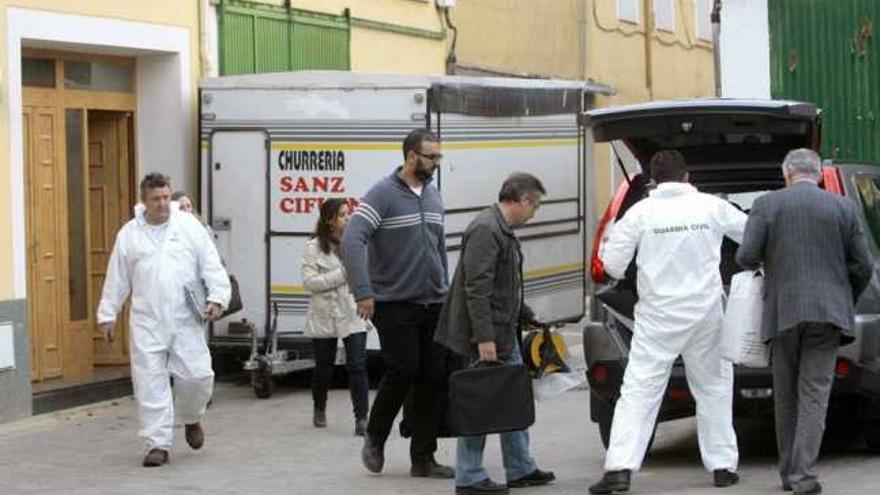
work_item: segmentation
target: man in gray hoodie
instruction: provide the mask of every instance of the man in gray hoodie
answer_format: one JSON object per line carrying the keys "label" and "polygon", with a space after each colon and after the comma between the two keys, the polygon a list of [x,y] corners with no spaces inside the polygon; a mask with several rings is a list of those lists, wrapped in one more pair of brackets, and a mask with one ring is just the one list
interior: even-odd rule
{"label": "man in gray hoodie", "polygon": [[359,316],[372,321],[377,329],[386,368],[370,412],[362,458],[365,468],[374,473],[381,472],[384,462],[384,445],[398,413],[411,389],[413,394],[412,437],[410,451],[412,464],[410,475],[416,477],[453,478],[454,470],[437,463],[433,456],[437,446],[437,388],[431,372],[433,336],[441,306],[448,288],[446,255],[443,220],[444,209],[440,192],[431,182],[442,156],[437,138],[428,129],[415,129],[403,141],[404,164],[372,186],[355,211],[341,240],[342,256],[352,294],[357,302]]}

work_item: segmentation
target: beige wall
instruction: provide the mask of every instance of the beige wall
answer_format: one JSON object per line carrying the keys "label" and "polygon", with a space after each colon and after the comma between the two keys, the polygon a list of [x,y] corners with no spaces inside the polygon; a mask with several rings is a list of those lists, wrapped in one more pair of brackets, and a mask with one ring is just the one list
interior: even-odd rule
{"label": "beige wall", "polygon": [[463,0],[450,12],[453,23],[458,29],[458,41],[456,53],[459,65],[480,66],[513,72],[522,72],[569,79],[583,79],[583,50],[581,46],[581,27],[586,11],[586,0],[543,0],[539,2],[532,0]]}
{"label": "beige wall", "polygon": [[[675,14],[675,32],[652,30],[650,46],[646,48],[644,14],[638,24],[618,20],[615,1],[591,1],[588,16],[587,57],[587,72],[591,78],[610,85],[617,90],[617,95],[597,98],[597,107],[613,106],[655,100],[712,96],[714,91],[713,53],[711,43],[697,39],[694,6],[693,0],[674,0]],[[594,150],[596,204],[600,215],[612,193],[610,146],[599,143]],[[648,58],[645,53],[650,52],[650,70],[648,70]]]}
{"label": "beige wall", "polygon": [[[360,72],[418,74],[443,74],[445,70],[445,59],[446,55],[444,42],[398,34],[378,31],[371,29],[352,29],[351,38],[351,70]],[[405,49],[400,48],[405,45]]]}
{"label": "beige wall", "polygon": [[[187,28],[190,32],[192,87],[196,88],[198,79],[198,29],[199,23],[198,0],[152,0],[145,2],[109,0],[0,0],[0,94],[2,98],[0,102],[0,234],[0,301],[14,298],[13,281],[13,249],[11,207],[10,158],[10,142],[7,101],[7,77],[10,63],[20,62],[6,60],[7,20],[7,8],[12,7],[138,21]],[[191,111],[195,114],[197,102],[194,97]],[[13,140],[21,136],[12,136]],[[192,128],[193,136],[196,130]]]}

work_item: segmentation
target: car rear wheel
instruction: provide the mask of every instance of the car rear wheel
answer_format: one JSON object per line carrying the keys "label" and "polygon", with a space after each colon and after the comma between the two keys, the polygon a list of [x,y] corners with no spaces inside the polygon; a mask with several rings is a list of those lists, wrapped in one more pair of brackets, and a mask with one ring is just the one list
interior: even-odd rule
{"label": "car rear wheel", "polygon": [[[610,441],[610,436],[613,419],[613,404],[609,411],[611,412],[599,414],[597,420],[601,442],[607,451]],[[657,423],[655,423],[646,451],[646,455],[650,452],[655,438],[657,427]]]}
{"label": "car rear wheel", "polygon": [[864,422],[864,434],[867,446],[870,452],[877,454],[880,454],[880,419],[871,419]]}

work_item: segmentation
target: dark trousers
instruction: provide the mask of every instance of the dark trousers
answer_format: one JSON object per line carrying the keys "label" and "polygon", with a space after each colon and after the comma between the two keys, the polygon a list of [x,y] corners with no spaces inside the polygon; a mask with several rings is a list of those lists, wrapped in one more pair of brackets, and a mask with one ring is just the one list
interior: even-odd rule
{"label": "dark trousers", "polygon": [[377,330],[386,367],[373,403],[369,418],[367,434],[382,446],[389,435],[396,417],[411,390],[413,394],[412,416],[408,420],[412,433],[410,448],[411,460],[415,463],[423,462],[432,457],[437,447],[437,405],[436,378],[433,363],[432,343],[441,304],[428,305],[403,302],[376,302],[373,321]]}
{"label": "dark trousers", "polygon": [[[349,381],[349,386],[355,419],[366,419],[368,412],[368,379],[366,369],[366,331],[351,334],[343,339],[346,356],[346,365]],[[314,408],[323,412],[326,408],[328,388],[331,384],[337,349],[337,338],[314,338],[313,342],[316,364],[313,376],[312,389]]]}
{"label": "dark trousers", "polygon": [[825,426],[827,407],[834,376],[834,368],[839,347],[840,333],[834,325],[815,323],[803,323],[777,336],[772,342],[772,365],[774,385],[776,434],[779,454],[780,472],[783,483],[790,483],[795,491],[808,491],[817,484],[816,466]]}

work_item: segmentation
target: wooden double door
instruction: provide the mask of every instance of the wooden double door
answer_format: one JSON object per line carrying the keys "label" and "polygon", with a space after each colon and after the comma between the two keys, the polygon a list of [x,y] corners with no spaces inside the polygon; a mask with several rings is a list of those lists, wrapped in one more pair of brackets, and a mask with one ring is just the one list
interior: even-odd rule
{"label": "wooden double door", "polygon": [[23,136],[27,188],[28,292],[32,361],[31,378],[35,381],[89,374],[96,365],[128,364],[128,341],[125,311],[118,317],[115,342],[107,345],[99,336],[95,318],[108,262],[117,231],[131,216],[135,196],[132,141],[133,113],[128,111],[65,107],[62,101],[52,105],[29,104],[26,98],[23,110]]}

